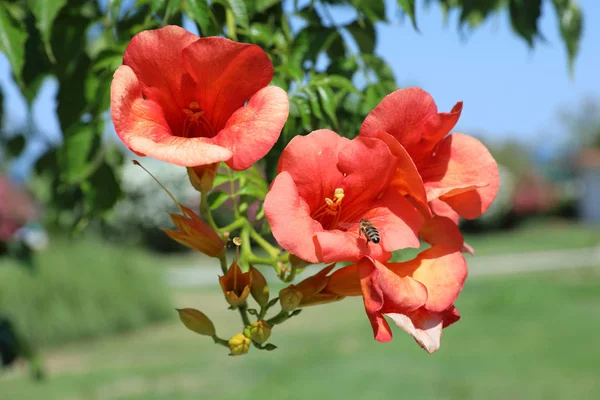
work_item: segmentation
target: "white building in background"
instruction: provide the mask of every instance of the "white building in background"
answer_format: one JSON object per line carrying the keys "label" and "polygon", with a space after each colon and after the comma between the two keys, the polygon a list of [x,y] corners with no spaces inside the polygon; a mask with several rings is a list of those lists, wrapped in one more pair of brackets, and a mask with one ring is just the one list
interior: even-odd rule
{"label": "white building in background", "polygon": [[585,149],[579,154],[578,165],[580,181],[582,185],[582,191],[579,197],[579,214],[583,222],[596,225],[600,225],[600,149]]}

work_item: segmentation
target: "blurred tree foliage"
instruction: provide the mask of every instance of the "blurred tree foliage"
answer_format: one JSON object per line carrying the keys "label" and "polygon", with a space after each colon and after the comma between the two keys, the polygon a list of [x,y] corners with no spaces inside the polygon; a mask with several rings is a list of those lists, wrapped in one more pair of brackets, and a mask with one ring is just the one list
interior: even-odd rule
{"label": "blurred tree foliage", "polygon": [[[36,165],[36,174],[47,178],[52,206],[71,212],[72,224],[101,216],[111,209],[121,196],[119,172],[123,157],[105,145],[101,138],[109,121],[110,86],[113,72],[121,64],[124,51],[133,34],[168,24],[182,24],[185,16],[198,26],[202,35],[223,35],[236,40],[258,44],[270,55],[275,67],[274,83],[288,90],[291,104],[290,118],[279,141],[265,161],[268,177],[273,178],[278,155],[293,136],[319,128],[331,128],[347,136],[355,136],[365,116],[384,96],[397,88],[395,77],[385,59],[373,53],[378,39],[375,25],[406,17],[410,18],[414,29],[418,29],[417,6],[414,0],[348,0],[288,1],[285,6],[273,0],[6,0],[0,3],[0,50],[9,60],[14,76],[30,107],[44,79],[53,75],[59,83],[57,112],[63,136],[63,144],[50,150]],[[447,12],[459,12],[459,28],[474,29],[495,13],[508,12],[514,32],[532,47],[542,36],[538,24],[544,0],[424,0],[423,5],[438,4]],[[552,3],[558,19],[558,26],[567,50],[569,66],[575,58],[582,29],[582,14],[575,0],[545,0]],[[23,150],[23,137],[3,141],[2,146],[12,155]],[[341,24],[331,17],[339,7],[355,17]]]}

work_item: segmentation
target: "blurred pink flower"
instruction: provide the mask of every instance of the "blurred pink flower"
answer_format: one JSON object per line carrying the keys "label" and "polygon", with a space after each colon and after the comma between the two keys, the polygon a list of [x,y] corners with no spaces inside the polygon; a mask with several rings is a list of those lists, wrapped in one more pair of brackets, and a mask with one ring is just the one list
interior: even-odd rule
{"label": "blurred pink flower", "polygon": [[25,190],[20,187],[5,176],[0,176],[0,241],[9,241],[17,230],[29,222],[35,219],[38,215],[39,211],[31,195]]}

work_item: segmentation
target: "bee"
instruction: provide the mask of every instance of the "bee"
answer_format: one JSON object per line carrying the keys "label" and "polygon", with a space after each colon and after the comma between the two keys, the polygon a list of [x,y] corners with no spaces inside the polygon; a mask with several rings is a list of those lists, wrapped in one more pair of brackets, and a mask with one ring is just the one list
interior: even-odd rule
{"label": "bee", "polygon": [[361,237],[361,233],[364,233],[365,237],[366,237],[367,243],[372,242],[376,244],[380,242],[380,235],[376,227],[367,219],[364,218],[359,221],[359,238]]}

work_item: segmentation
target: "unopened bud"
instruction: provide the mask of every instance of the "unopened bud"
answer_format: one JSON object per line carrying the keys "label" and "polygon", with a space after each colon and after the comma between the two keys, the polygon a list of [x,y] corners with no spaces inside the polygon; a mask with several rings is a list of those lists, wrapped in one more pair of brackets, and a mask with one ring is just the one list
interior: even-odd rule
{"label": "unopened bud", "polygon": [[187,169],[188,175],[190,182],[195,189],[199,191],[205,195],[207,193],[212,189],[214,180],[216,175],[219,163],[215,163],[197,167],[188,167]]}
{"label": "unopened bud", "polygon": [[290,253],[289,257],[289,261],[292,267],[298,269],[306,267],[306,266],[310,265],[310,263]]}
{"label": "unopened bud", "polygon": [[281,307],[283,311],[288,312],[293,310],[297,308],[300,303],[302,299],[302,293],[296,290],[295,285],[291,285],[279,291],[279,296]]}
{"label": "unopened bud", "polygon": [[244,331],[245,336],[249,338],[259,344],[261,344],[268,340],[271,333],[272,327],[267,324],[265,320],[261,320],[251,324],[251,326],[247,326]]}
{"label": "unopened bud", "polygon": [[232,356],[243,355],[248,353],[251,342],[252,341],[243,334],[244,333],[239,333],[232,337],[228,342],[229,347],[231,352],[230,355]]}
{"label": "unopened bud", "polygon": [[242,245],[242,241],[241,238],[237,237],[234,237],[232,241],[233,241],[233,242],[236,246],[240,246]]}
{"label": "unopened bud", "polygon": [[210,336],[214,336],[216,333],[215,328],[211,320],[203,313],[195,309],[191,308],[187,308],[183,309],[177,309],[180,318],[184,325],[190,330],[202,335]]}
{"label": "unopened bud", "polygon": [[269,300],[269,288],[265,278],[261,272],[257,269],[251,266],[250,269],[250,273],[252,277],[251,290],[251,294],[255,301],[263,308],[268,304]]}

